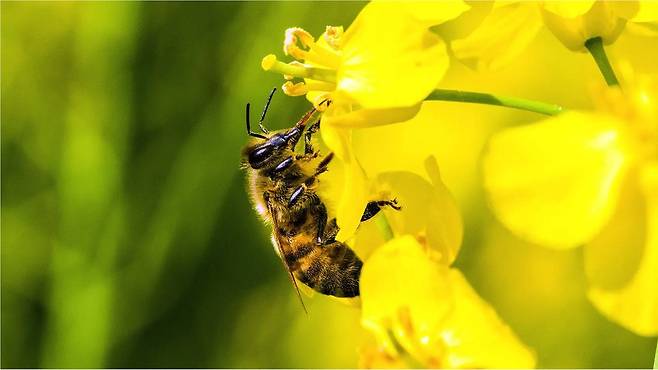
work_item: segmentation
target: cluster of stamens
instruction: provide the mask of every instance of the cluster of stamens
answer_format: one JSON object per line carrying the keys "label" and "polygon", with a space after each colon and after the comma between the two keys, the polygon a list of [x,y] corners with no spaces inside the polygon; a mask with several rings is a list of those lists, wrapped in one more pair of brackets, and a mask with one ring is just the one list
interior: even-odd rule
{"label": "cluster of stamens", "polygon": [[[281,73],[287,81],[283,84],[282,89],[288,96],[300,96],[312,92],[318,92],[312,97],[314,105],[322,111],[321,102],[330,100],[330,93],[336,89],[336,79],[341,60],[340,52],[341,38],[343,32],[342,27],[327,26],[326,31],[318,42],[306,30],[296,27],[286,30],[283,48],[284,53],[296,59],[289,63],[284,63],[278,60],[275,55],[271,54],[263,58],[261,65],[264,70]],[[304,81],[294,81],[295,78],[300,78]]]}

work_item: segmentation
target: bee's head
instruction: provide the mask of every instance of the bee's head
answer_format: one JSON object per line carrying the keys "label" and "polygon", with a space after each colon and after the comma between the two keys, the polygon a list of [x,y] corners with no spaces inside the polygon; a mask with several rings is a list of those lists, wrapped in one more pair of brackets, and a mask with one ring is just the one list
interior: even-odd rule
{"label": "bee's head", "polygon": [[263,139],[264,141],[257,141],[246,147],[244,151],[244,154],[250,166],[254,169],[260,169],[265,167],[269,164],[279,164],[281,158],[284,153],[292,148],[292,147],[299,139],[302,131],[297,128],[293,128],[288,131],[277,133]]}
{"label": "bee's head", "polygon": [[303,127],[294,127],[287,131],[269,135],[268,131],[262,124],[276,88],[271,92],[260,120],[258,123],[262,133],[253,132],[249,123],[249,104],[247,103],[246,121],[247,125],[247,135],[261,140],[255,140],[243,150],[243,154],[246,158],[251,168],[258,169],[265,167],[269,164],[278,163],[277,159],[281,159],[282,154],[288,149],[292,149],[302,135]]}
{"label": "bee's head", "polygon": [[303,132],[306,122],[315,109],[308,113],[292,128],[284,132],[270,134],[263,124],[265,116],[276,88],[271,91],[269,96],[258,125],[262,133],[255,132],[251,131],[250,122],[250,104],[246,104],[246,128],[248,135],[256,139],[243,150],[243,155],[246,157],[250,167],[254,169],[260,169],[272,164],[278,165],[283,153],[287,150],[291,150],[299,140]]}

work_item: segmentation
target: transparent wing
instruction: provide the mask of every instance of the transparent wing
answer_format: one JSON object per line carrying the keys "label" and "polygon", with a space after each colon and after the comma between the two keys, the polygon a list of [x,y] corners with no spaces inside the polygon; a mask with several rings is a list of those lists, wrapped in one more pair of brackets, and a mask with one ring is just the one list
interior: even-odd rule
{"label": "transparent wing", "polygon": [[281,236],[279,232],[278,233],[279,227],[275,211],[268,198],[266,202],[271,217],[274,230],[273,231],[276,247],[279,253],[279,255],[284,266],[289,275],[301,304],[306,314],[308,314],[308,312],[303,301],[300,291],[295,278],[291,269],[286,261],[282,246]]}

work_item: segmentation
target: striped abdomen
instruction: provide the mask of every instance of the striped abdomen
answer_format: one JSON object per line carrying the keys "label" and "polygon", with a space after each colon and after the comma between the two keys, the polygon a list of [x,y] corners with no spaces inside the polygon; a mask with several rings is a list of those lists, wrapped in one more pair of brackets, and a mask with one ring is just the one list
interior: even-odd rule
{"label": "striped abdomen", "polygon": [[339,297],[354,297],[359,295],[359,278],[362,266],[362,262],[354,252],[345,244],[337,241],[323,246],[311,243],[300,246],[286,254],[286,261],[296,278],[313,289],[323,294]]}

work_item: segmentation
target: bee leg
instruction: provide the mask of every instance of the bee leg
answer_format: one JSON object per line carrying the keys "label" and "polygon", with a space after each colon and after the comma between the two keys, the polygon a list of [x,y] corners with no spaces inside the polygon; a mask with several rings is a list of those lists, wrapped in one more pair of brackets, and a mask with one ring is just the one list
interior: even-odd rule
{"label": "bee leg", "polygon": [[337,222],[335,218],[332,218],[327,224],[324,230],[324,232],[322,238],[322,242],[319,244],[329,244],[334,242],[335,238],[339,231],[339,226],[338,228]]}
{"label": "bee leg", "polygon": [[316,194],[312,193],[306,193],[307,186],[304,183],[295,189],[291,195],[288,202],[288,206],[292,214],[296,214],[298,215],[304,212],[309,212],[314,215],[317,221],[315,225],[316,240],[318,244],[323,244],[327,240],[324,236],[328,218],[327,211],[325,206]]}
{"label": "bee leg", "polygon": [[332,152],[322,159],[322,160],[318,165],[315,172],[315,176],[317,176],[327,171],[329,163],[333,160],[334,156],[334,152]]}
{"label": "bee leg", "polygon": [[317,152],[314,152],[311,141],[312,137],[313,134],[317,132],[320,126],[320,120],[319,120],[310,126],[309,126],[305,134],[304,139],[305,148],[304,153],[307,155],[313,155],[313,157],[317,156]]}
{"label": "bee leg", "polygon": [[397,199],[392,200],[372,201],[368,203],[361,218],[361,222],[367,221],[369,219],[373,217],[380,211],[382,207],[388,206],[398,211],[402,209],[398,204]]}
{"label": "bee leg", "polygon": [[328,217],[326,208],[322,202],[318,202],[318,203],[314,205],[313,210],[317,217],[317,226],[316,237],[317,243],[321,245],[325,244],[326,240],[324,237]]}
{"label": "bee leg", "polygon": [[293,192],[290,197],[288,203],[288,208],[291,208],[298,204],[305,194],[305,191],[307,187],[305,184],[302,184],[297,187]]}

